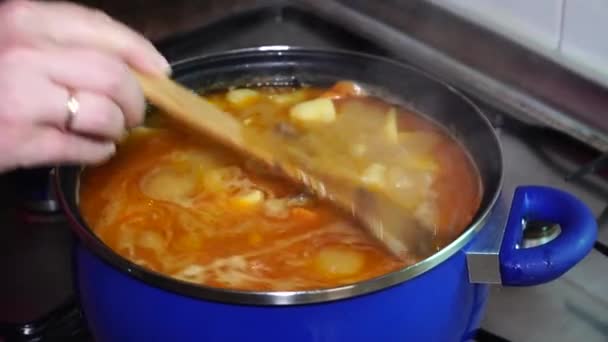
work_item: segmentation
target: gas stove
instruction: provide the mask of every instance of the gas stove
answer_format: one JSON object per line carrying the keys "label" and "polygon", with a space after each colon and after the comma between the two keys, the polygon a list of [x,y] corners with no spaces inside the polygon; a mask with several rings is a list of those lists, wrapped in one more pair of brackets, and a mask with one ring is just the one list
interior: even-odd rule
{"label": "gas stove", "polygon": [[[597,216],[600,228],[597,246],[581,263],[558,280],[541,286],[521,288],[492,287],[488,306],[477,341],[608,341],[608,226],[608,177],[600,168],[607,158],[596,149],[603,143],[580,134],[572,134],[560,124],[551,125],[545,120],[500,105],[464,86],[464,90],[478,103],[499,134],[503,146],[505,165],[505,192],[511,193],[517,185],[536,184],[557,187],[568,191],[585,201]],[[0,176],[0,226],[0,247],[3,251],[0,267],[4,276],[0,284],[0,341],[90,341],[72,282],[71,251],[74,241],[66,221],[53,199],[48,167],[34,170],[21,170]],[[262,45],[290,45],[310,47],[347,49],[387,56],[396,59],[407,60],[398,49],[371,39],[372,35],[354,30],[338,20],[330,20],[313,6],[306,6],[304,1],[271,1],[210,18],[201,19],[177,35],[164,35],[156,44],[171,61],[206,53]]]}

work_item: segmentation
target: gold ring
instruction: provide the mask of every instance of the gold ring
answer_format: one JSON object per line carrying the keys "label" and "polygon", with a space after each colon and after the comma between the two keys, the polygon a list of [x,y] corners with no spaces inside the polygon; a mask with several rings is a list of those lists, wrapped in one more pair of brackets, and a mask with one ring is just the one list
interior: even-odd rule
{"label": "gold ring", "polygon": [[66,130],[70,130],[76,115],[78,114],[79,109],[80,105],[78,101],[74,96],[75,95],[70,95],[68,99],[66,104],[67,110],[67,115],[64,126]]}

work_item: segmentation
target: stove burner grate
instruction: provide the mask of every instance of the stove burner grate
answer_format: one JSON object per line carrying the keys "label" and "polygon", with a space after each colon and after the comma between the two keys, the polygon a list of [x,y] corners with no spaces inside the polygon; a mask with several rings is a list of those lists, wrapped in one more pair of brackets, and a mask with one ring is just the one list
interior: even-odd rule
{"label": "stove burner grate", "polygon": [[35,321],[23,324],[6,324],[0,323],[0,340],[7,342],[39,342],[50,341],[73,342],[83,342],[92,341],[80,307],[76,299],[72,298],[63,305],[45,316]]}

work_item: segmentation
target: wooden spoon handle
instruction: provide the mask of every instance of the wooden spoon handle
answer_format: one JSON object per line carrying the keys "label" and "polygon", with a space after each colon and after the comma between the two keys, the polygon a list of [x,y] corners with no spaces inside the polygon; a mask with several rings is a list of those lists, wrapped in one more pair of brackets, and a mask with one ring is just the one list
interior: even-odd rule
{"label": "wooden spoon handle", "polygon": [[146,97],[151,103],[164,110],[164,114],[192,128],[194,128],[223,142],[228,143],[234,147],[241,149],[244,145],[243,135],[241,133],[242,125],[239,121],[229,114],[222,111],[214,105],[192,91],[174,81],[167,77],[150,76],[134,71],[133,71],[141,86]]}

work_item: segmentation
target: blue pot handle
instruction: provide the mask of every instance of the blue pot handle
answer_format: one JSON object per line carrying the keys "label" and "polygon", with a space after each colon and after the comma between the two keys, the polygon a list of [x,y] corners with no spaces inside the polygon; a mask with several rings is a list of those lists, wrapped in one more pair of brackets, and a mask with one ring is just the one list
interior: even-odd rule
{"label": "blue pot handle", "polygon": [[[582,202],[571,194],[552,188],[540,186],[524,186],[516,188],[506,227],[500,252],[500,270],[503,285],[514,286],[525,286],[541,284],[556,279],[582,260],[591,250],[597,238],[597,223],[591,210]],[[527,248],[520,247],[523,235],[523,220],[535,220],[551,222],[560,225],[561,229],[559,236],[543,245]]]}

